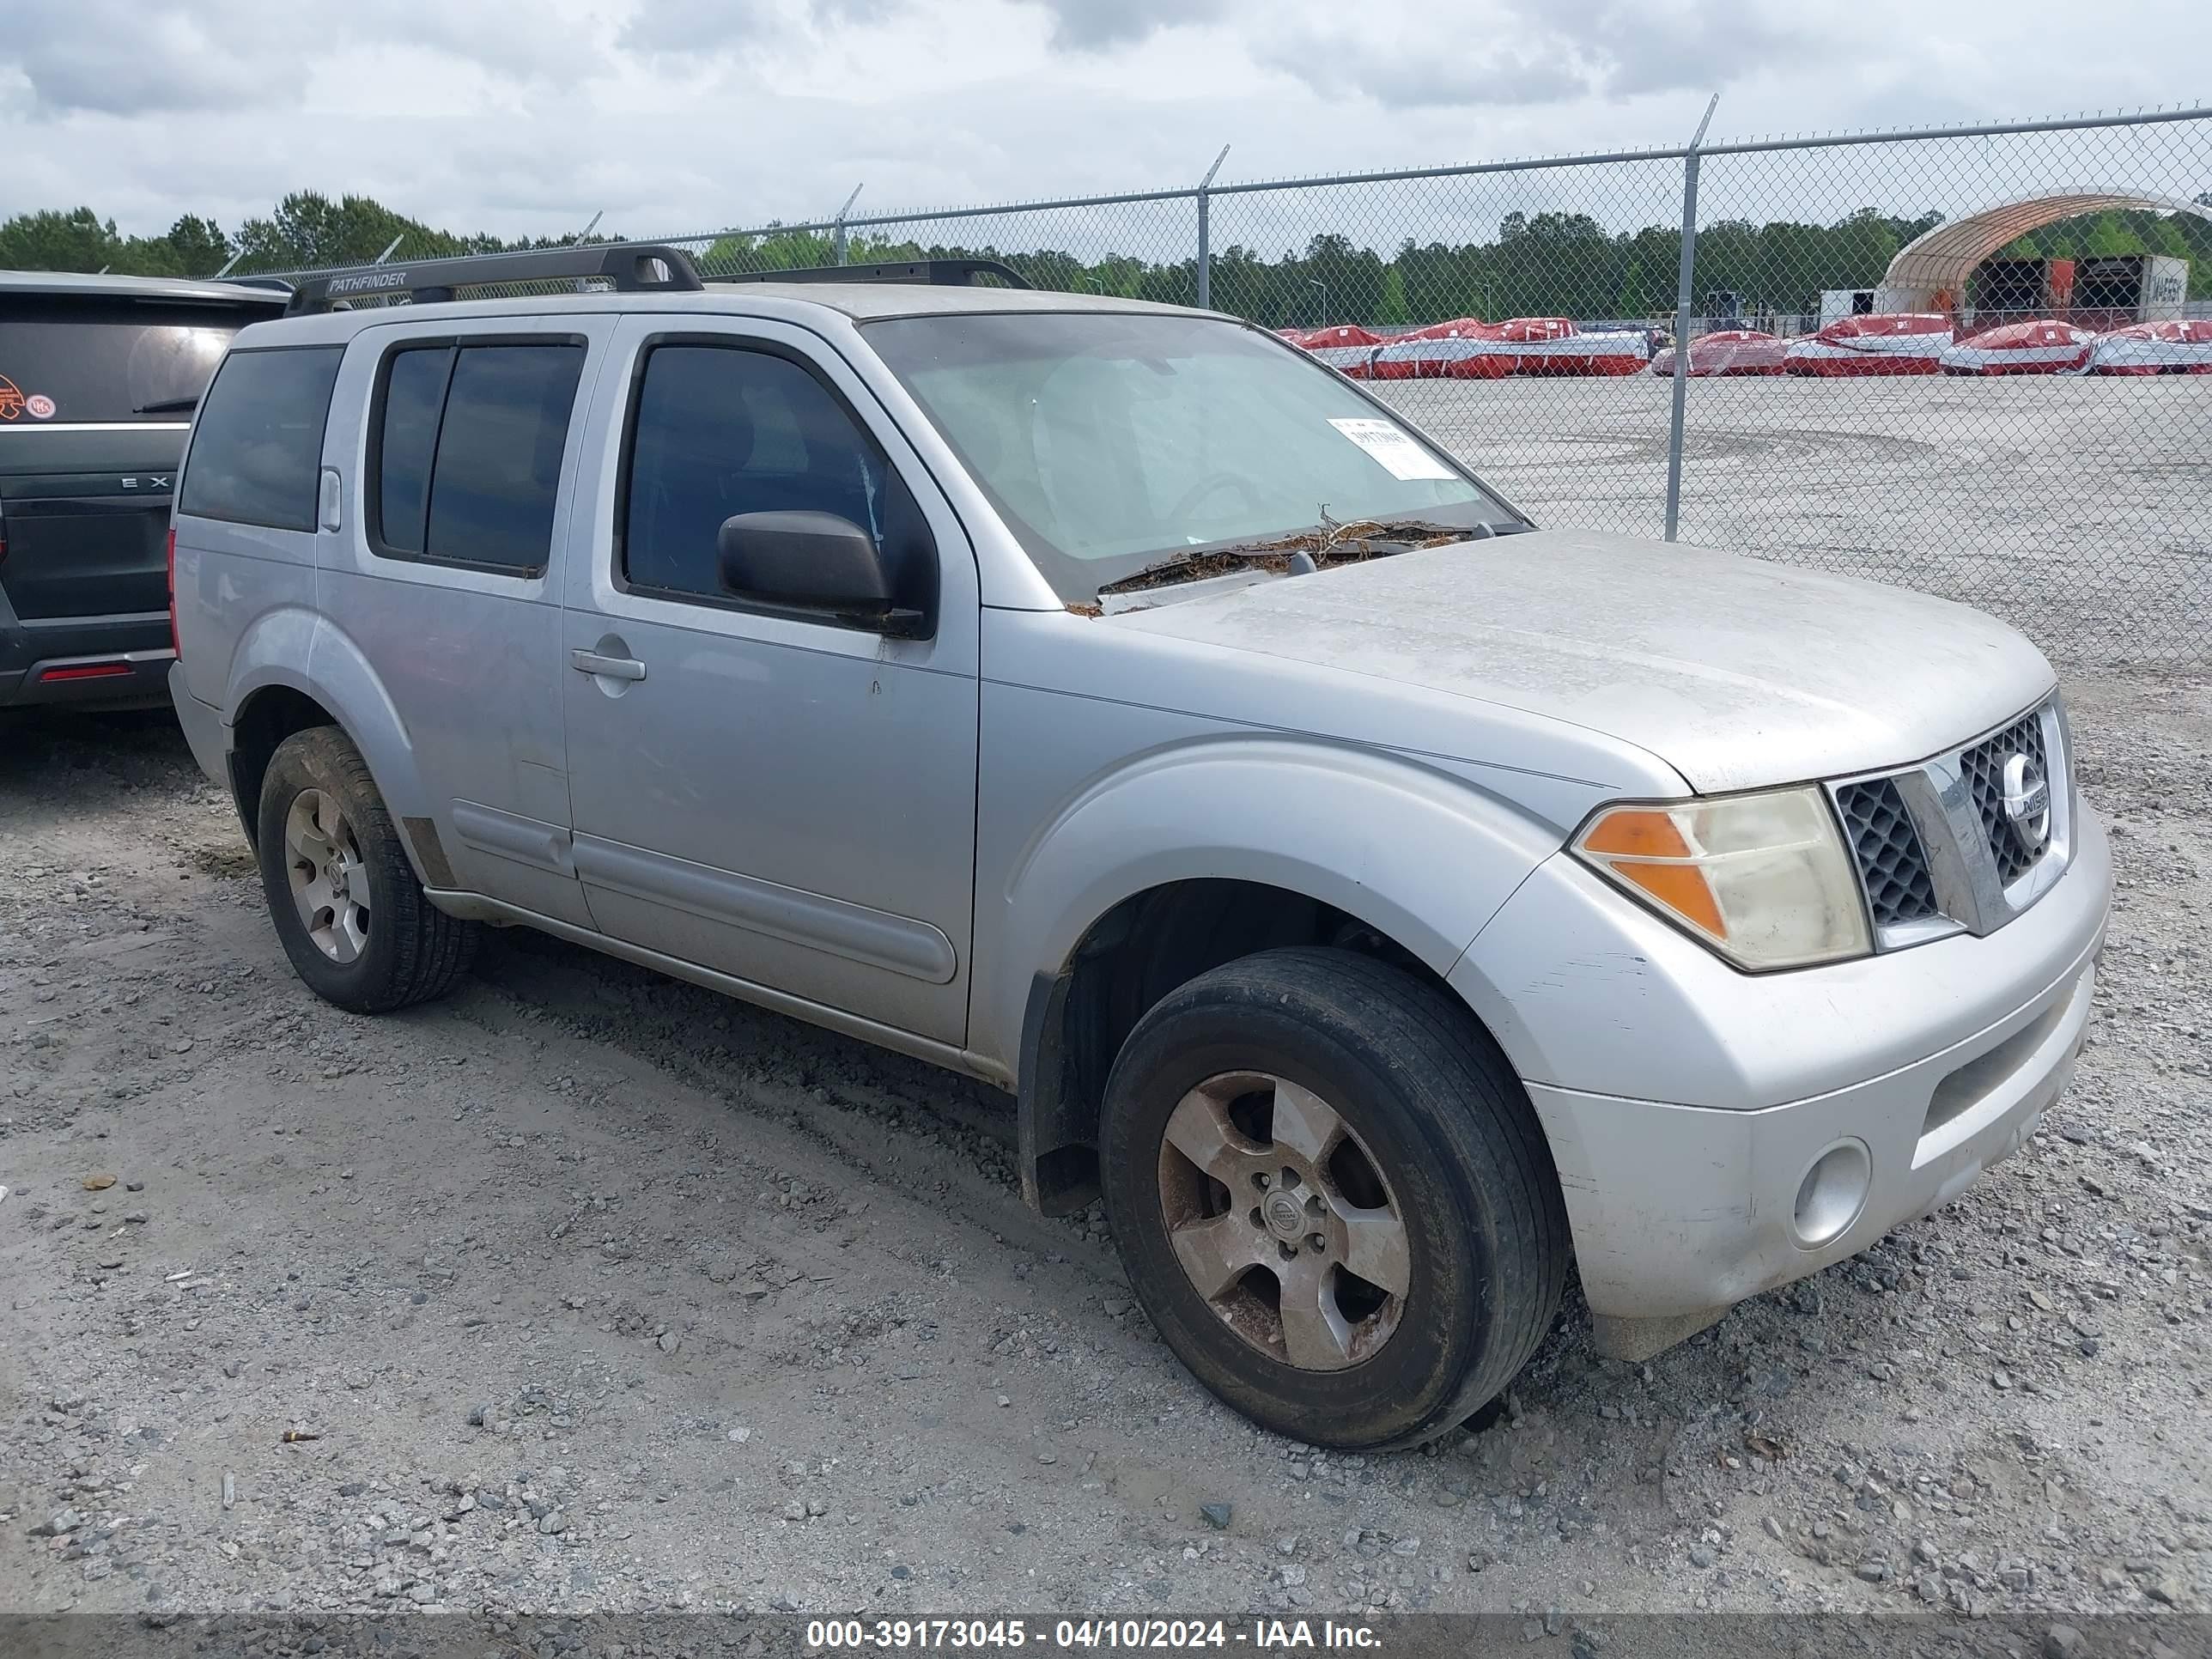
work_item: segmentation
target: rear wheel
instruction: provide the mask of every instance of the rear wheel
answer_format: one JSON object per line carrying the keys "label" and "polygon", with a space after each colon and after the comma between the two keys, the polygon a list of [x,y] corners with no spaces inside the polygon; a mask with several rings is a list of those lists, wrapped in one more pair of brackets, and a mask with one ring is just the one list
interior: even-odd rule
{"label": "rear wheel", "polygon": [[1447,994],[1387,964],[1340,951],[1299,947],[1249,956],[1191,980],[1143,1016],[1115,1063],[1103,1109],[1103,1170],[1109,1212],[1138,1297],[1170,1345],[1209,1389],[1268,1429],[1310,1443],[1364,1450],[1416,1443],[1450,1430],[1500,1391],[1540,1344],[1560,1298],[1569,1254],[1564,1208],[1548,1152],[1522,1091],[1486,1033]]}
{"label": "rear wheel", "polygon": [[316,993],[338,1006],[365,1014],[387,1012],[444,994],[471,960],[478,935],[475,925],[447,916],[428,903],[362,756],[340,730],[325,726],[297,732],[278,745],[265,772],[258,812],[258,858],[272,921],[295,970]]}

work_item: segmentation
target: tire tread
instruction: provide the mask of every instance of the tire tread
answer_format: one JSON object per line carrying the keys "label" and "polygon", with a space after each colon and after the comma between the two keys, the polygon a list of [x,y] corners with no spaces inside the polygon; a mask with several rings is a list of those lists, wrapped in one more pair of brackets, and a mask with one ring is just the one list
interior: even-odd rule
{"label": "tire tread", "polygon": [[341,728],[325,725],[296,732],[280,745],[266,775],[274,786],[289,750],[309,772],[325,775],[345,792],[345,805],[367,858],[383,861],[393,876],[392,931],[396,953],[390,970],[380,981],[366,985],[343,1005],[362,1013],[386,1013],[445,995],[472,963],[482,933],[477,924],[450,916],[428,902],[365,760]]}
{"label": "tire tread", "polygon": [[1289,946],[1243,957],[1187,981],[1151,1010],[1131,1043],[1154,1018],[1194,1004],[1244,1003],[1296,1013],[1303,1004],[1357,1028],[1378,1057],[1397,1074],[1430,1124],[1453,1144],[1437,1151],[1482,1162],[1486,1173],[1478,1184],[1498,1203],[1492,1243],[1500,1313],[1491,1340],[1454,1389],[1401,1432],[1362,1447],[1381,1452],[1417,1445],[1449,1431],[1501,1392],[1543,1343],[1564,1294],[1572,1254],[1562,1192],[1542,1127],[1503,1053],[1478,1020],[1446,990],[1385,961],[1327,946]]}

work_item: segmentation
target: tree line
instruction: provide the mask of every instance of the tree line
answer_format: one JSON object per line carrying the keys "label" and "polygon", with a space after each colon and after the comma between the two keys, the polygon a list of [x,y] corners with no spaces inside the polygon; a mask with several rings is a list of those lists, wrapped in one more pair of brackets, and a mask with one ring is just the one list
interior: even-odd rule
{"label": "tree line", "polygon": [[[1389,256],[1335,231],[1312,234],[1303,249],[1273,258],[1241,244],[1215,250],[1210,276],[1210,303],[1273,328],[1351,323],[1388,327],[1462,317],[1563,316],[1583,319],[1648,319],[1673,310],[1680,246],[1679,227],[1610,233],[1587,214],[1509,214],[1489,241],[1420,243],[1408,237]],[[1729,222],[1701,228],[1697,243],[1697,291],[1733,290],[1746,309],[1816,309],[1820,289],[1872,285],[1902,245],[1940,221],[1940,215],[1899,221],[1865,210],[1832,225]],[[1115,254],[1088,262],[1060,252],[1006,252],[854,234],[848,256],[855,261],[985,254],[1002,258],[1036,286],[1184,304],[1196,300],[1196,254],[1165,262]],[[831,262],[828,237],[787,233],[763,237],[723,237],[705,252],[702,268],[726,272]]]}
{"label": "tree line", "polygon": [[461,234],[438,229],[362,196],[344,195],[335,201],[314,191],[286,195],[268,216],[250,217],[228,234],[215,221],[193,215],[180,216],[167,232],[156,235],[126,235],[89,207],[25,212],[0,222],[0,269],[83,271],[206,279],[229,265],[232,276],[370,263],[398,238],[402,255],[417,259],[565,245],[580,240],[574,235],[508,240],[489,234]]}
{"label": "tree line", "polygon": [[[1387,327],[1461,317],[1560,316],[1628,320],[1658,318],[1672,312],[1680,248],[1679,227],[1610,231],[1587,214],[1509,214],[1488,240],[1402,241],[1388,254],[1340,232],[1322,232],[1275,257],[1239,244],[1216,250],[1210,271],[1210,303],[1273,328],[1351,323]],[[230,262],[234,275],[368,263],[399,238],[399,258],[419,258],[570,244],[577,236],[514,240],[438,230],[365,198],[301,191],[228,234],[211,220],[185,215],[161,236],[125,236],[88,208],[21,214],[0,223],[0,267],[208,277]],[[1943,220],[1936,212],[1904,219],[1867,207],[1832,222],[1725,220],[1698,228],[1693,308],[1709,309],[1708,295],[1730,294],[1746,314],[1815,313],[1821,289],[1875,286],[1899,247]],[[1000,258],[1037,287],[1188,304],[1197,301],[1195,249],[1160,258],[1137,252],[1097,254],[897,238],[873,229],[853,233],[845,251],[851,262],[960,257]],[[2028,234],[2006,251],[2014,257],[2087,257],[2150,252],[2189,258],[2191,297],[2212,297],[2212,222],[2179,213],[2111,212],[2063,222]],[[776,231],[717,238],[697,255],[708,275],[832,264],[837,252],[827,234]]]}
{"label": "tree line", "polygon": [[[1388,256],[1337,231],[1312,234],[1303,249],[1273,258],[1240,244],[1214,251],[1210,276],[1210,303],[1273,328],[1351,323],[1385,327],[1466,317],[1562,316],[1583,319],[1650,320],[1674,311],[1680,251],[1679,226],[1609,232],[1587,214],[1507,215],[1492,240],[1451,243],[1406,239]],[[1936,212],[1901,219],[1868,207],[1830,223],[1726,220],[1700,227],[1695,243],[1694,310],[1706,311],[1711,295],[1730,294],[1743,313],[1816,314],[1822,289],[1875,287],[1900,247],[1943,221]],[[898,240],[875,232],[853,234],[847,253],[851,261],[984,256],[1000,258],[1036,286],[1190,305],[1197,301],[1196,255],[1164,261],[1117,254],[1086,261],[1072,254]],[[2021,258],[2168,252],[2191,260],[2191,296],[2212,298],[2212,222],[2185,215],[2117,211],[2063,222],[2023,237],[2005,252]],[[834,263],[831,239],[820,234],[785,232],[717,240],[701,258],[708,272],[773,270]]]}

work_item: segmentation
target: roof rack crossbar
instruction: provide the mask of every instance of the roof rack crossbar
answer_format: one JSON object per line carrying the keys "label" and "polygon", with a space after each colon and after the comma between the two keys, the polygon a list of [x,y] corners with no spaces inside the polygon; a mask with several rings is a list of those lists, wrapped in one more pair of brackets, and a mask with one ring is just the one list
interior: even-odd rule
{"label": "roof rack crossbar", "polygon": [[988,274],[1012,288],[1027,289],[1034,286],[1005,262],[989,258],[941,258],[916,260],[832,265],[714,276],[707,280],[717,284],[768,283],[915,283],[946,286],[975,285],[975,276]]}
{"label": "roof rack crossbar", "polygon": [[287,314],[297,315],[330,311],[355,298],[383,300],[403,295],[416,304],[451,300],[459,287],[572,279],[603,279],[617,292],[684,292],[699,290],[703,285],[690,255],[670,246],[644,244],[596,244],[362,266],[297,277]]}

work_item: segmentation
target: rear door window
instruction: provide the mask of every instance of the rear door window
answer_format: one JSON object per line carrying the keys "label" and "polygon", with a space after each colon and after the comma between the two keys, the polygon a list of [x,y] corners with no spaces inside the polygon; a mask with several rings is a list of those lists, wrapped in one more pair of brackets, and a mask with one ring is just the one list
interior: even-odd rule
{"label": "rear door window", "polygon": [[314,529],[323,434],[343,347],[324,347],[252,349],[234,352],[225,361],[199,410],[187,456],[178,510],[185,514],[295,531]]}
{"label": "rear door window", "polygon": [[393,350],[382,370],[369,483],[372,548],[382,556],[426,559],[507,574],[532,575],[544,571],[550,550],[563,454],[585,352],[579,342],[417,344]]}

